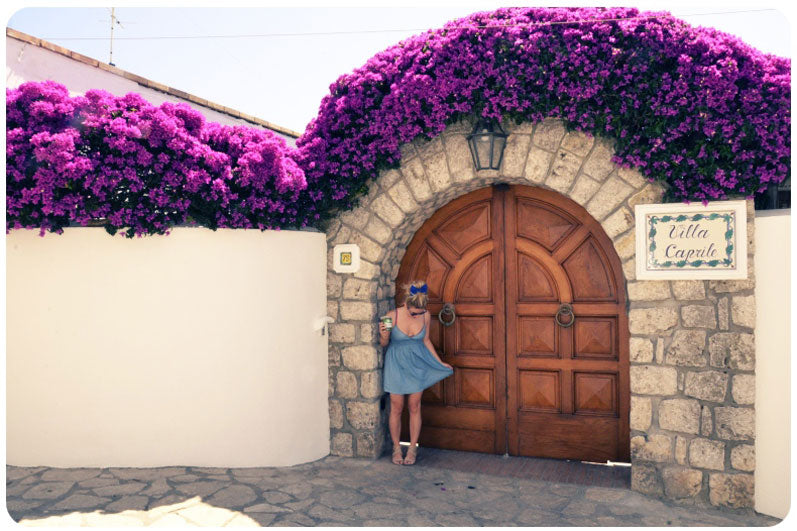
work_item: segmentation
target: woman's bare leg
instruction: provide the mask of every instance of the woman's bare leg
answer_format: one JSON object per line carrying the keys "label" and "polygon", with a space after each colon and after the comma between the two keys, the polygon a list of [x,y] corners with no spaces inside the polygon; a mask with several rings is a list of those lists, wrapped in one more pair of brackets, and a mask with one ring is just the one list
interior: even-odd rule
{"label": "woman's bare leg", "polygon": [[410,447],[414,448],[418,441],[421,428],[421,398],[422,392],[417,392],[409,395],[408,401],[410,433]]}
{"label": "woman's bare leg", "polygon": [[390,402],[391,406],[389,418],[389,428],[392,441],[394,447],[399,446],[401,429],[401,417],[404,400],[404,395],[390,393]]}

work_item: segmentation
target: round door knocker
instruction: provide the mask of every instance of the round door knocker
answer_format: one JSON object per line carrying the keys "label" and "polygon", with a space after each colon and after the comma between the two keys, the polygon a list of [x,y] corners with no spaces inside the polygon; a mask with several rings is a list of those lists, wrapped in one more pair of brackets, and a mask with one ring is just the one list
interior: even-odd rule
{"label": "round door knocker", "polygon": [[[445,304],[439,313],[438,316],[440,323],[447,327],[453,325],[456,318],[455,309],[453,304],[449,303],[445,303]],[[445,321],[443,315],[450,315],[451,317],[450,321]]]}
{"label": "round door knocker", "polygon": [[[572,307],[570,304],[564,303],[563,302],[555,315],[555,320],[558,325],[565,328],[572,326],[575,320]],[[560,315],[570,315],[570,318],[568,322],[564,323],[560,320]]]}

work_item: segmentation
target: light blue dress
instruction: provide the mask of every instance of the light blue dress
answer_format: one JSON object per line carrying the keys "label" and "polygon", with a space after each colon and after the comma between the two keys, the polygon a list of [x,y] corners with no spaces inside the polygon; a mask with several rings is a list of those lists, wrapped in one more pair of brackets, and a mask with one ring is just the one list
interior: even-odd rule
{"label": "light blue dress", "polygon": [[383,377],[383,387],[385,392],[397,394],[411,394],[424,390],[439,381],[453,374],[453,370],[441,364],[429,350],[424,343],[426,332],[426,324],[418,334],[411,336],[404,334],[395,324],[391,330],[390,341],[385,354]]}

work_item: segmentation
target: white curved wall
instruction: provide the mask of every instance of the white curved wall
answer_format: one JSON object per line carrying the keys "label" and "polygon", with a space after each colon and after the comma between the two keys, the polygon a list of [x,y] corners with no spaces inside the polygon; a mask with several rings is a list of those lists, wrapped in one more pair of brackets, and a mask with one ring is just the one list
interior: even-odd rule
{"label": "white curved wall", "polygon": [[63,235],[38,236],[38,231],[16,230],[7,235],[7,463],[18,466],[93,467],[153,467],[171,465],[236,467],[289,465],[314,460],[329,454],[328,373],[327,336],[313,330],[315,321],[326,314],[326,240],[322,233],[191,228],[175,228],[171,235],[130,239],[109,236],[102,228],[67,228]]}

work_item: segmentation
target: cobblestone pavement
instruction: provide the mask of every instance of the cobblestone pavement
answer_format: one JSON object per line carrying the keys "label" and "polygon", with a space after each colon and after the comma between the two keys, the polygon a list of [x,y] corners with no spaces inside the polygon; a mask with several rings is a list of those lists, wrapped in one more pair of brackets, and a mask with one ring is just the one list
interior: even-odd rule
{"label": "cobblestone pavement", "polygon": [[772,526],[781,520],[750,511],[677,506],[624,489],[545,482],[423,466],[422,448],[416,466],[396,466],[386,457],[375,461],[331,456],[306,464],[290,467],[229,469],[192,467],[136,468],[92,468],[6,467],[7,508],[12,518],[26,526],[115,526],[119,525],[188,526],[549,526]]}

